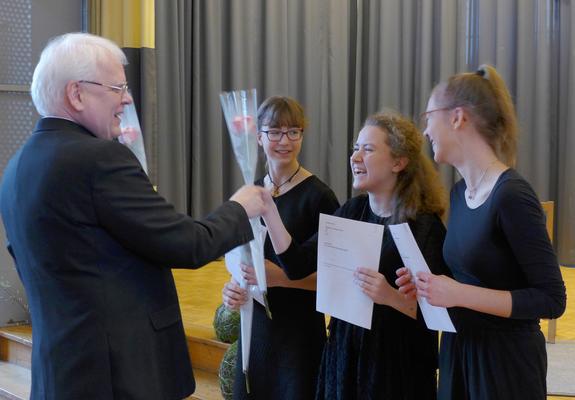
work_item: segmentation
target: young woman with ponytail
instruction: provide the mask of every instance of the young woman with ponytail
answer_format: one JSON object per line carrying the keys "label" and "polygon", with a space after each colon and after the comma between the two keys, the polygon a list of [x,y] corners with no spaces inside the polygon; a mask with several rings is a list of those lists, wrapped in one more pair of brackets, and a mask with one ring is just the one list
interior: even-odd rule
{"label": "young woman with ponytail", "polygon": [[480,400],[545,399],[547,361],[544,337],[539,326],[539,318],[557,318],[564,312],[566,299],[565,288],[556,257],[545,227],[545,217],[533,188],[513,168],[515,164],[518,126],[512,101],[504,82],[493,66],[483,65],[477,72],[454,75],[434,89],[422,118],[425,125],[424,134],[431,142],[436,162],[453,165],[463,178],[451,190],[449,223],[443,253],[453,277],[424,273],[418,274],[413,284],[409,273],[403,269],[398,281],[402,292],[423,297],[431,304],[449,308],[457,333],[443,333],[440,348],[440,373],[438,397],[443,400]]}

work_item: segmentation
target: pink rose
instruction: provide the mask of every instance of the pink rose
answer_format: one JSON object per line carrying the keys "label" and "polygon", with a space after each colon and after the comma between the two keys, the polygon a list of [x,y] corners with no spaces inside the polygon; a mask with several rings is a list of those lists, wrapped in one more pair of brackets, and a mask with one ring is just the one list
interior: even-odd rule
{"label": "pink rose", "polygon": [[122,132],[119,139],[121,143],[126,144],[128,145],[133,143],[139,136],[139,130],[133,127],[122,128]]}
{"label": "pink rose", "polygon": [[248,115],[249,116],[241,116],[239,115],[234,117],[232,123],[234,128],[234,132],[237,136],[247,130],[247,133],[255,132],[255,122],[253,117]]}

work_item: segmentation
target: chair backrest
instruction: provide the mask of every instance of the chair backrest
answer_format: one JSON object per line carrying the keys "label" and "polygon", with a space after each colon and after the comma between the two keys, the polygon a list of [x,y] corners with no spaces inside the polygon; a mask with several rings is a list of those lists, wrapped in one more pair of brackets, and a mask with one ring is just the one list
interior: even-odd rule
{"label": "chair backrest", "polygon": [[[552,243],[553,242],[554,212],[554,201],[544,201],[540,202],[546,217],[546,226],[549,237]],[[557,319],[550,319],[548,322],[546,341],[549,343],[555,343],[556,341]]]}
{"label": "chair backrest", "polygon": [[551,242],[553,242],[554,212],[554,201],[542,201],[541,204],[546,217],[546,226]]}

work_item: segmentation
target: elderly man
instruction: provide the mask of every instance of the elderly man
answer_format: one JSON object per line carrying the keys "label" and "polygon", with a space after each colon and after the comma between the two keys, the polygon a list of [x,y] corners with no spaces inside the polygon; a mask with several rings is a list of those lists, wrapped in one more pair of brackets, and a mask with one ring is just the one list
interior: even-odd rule
{"label": "elderly man", "polygon": [[155,191],[135,156],[124,146],[112,140],[119,136],[123,107],[131,102],[123,66],[127,63],[124,53],[111,41],[85,33],[72,33],[55,38],[45,47],[33,76],[32,97],[37,110],[42,116],[30,138],[17,153],[6,168],[0,193],[0,207],[7,234],[9,251],[14,258],[29,299],[33,328],[32,381],[31,399],[79,400],[96,399],[181,399],[192,393],[195,387],[171,267],[197,268],[235,247],[252,239],[248,218],[262,214],[267,194],[263,189],[252,186],[243,187],[214,212],[200,222],[179,213]]}

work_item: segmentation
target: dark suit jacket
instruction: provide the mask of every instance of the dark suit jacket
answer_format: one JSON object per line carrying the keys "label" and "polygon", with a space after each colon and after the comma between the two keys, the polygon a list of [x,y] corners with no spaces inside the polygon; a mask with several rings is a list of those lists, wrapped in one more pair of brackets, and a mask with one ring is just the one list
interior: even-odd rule
{"label": "dark suit jacket", "polygon": [[82,127],[70,121],[45,117],[39,121],[32,135],[6,167],[0,192],[0,208],[6,229],[9,245],[28,296],[33,326],[32,399],[76,400],[97,399],[181,399],[194,391],[195,386],[174,283],[170,267],[197,268],[234,247],[252,239],[248,218],[243,208],[237,202],[226,202],[201,222],[180,214],[155,191],[134,155],[124,146],[116,142],[98,139]]}

